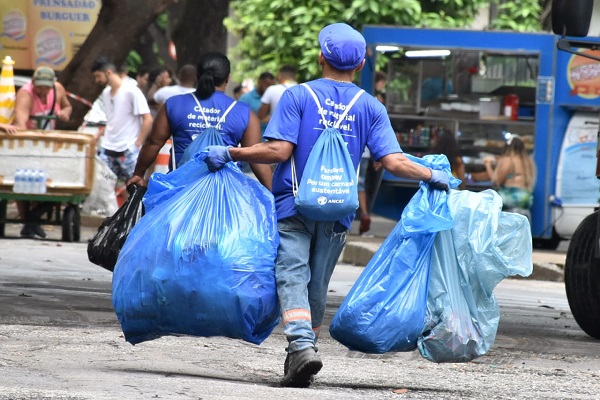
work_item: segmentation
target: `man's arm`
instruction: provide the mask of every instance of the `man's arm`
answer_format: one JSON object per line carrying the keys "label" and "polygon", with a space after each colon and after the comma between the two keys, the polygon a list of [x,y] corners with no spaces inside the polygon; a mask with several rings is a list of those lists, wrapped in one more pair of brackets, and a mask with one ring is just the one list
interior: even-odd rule
{"label": "man's arm", "polygon": [[[260,128],[260,124],[256,115],[253,111],[250,111],[250,117],[248,125],[240,143],[242,147],[249,147],[261,143],[262,137]],[[270,165],[254,163],[249,165],[260,182],[270,191],[272,187],[272,171]]]}
{"label": "man's arm", "polygon": [[229,148],[229,154],[234,161],[244,161],[250,163],[271,164],[283,162],[290,158],[295,146],[293,143],[281,140],[269,140],[269,141],[256,144],[250,147],[235,147]]}
{"label": "man's arm", "polygon": [[19,90],[16,95],[15,104],[14,118],[13,125],[20,129],[27,129],[27,122],[29,118],[30,112],[32,105],[32,100],[31,96],[27,92],[23,90]]}
{"label": "man's arm", "polygon": [[417,164],[408,159],[403,153],[394,153],[384,156],[379,160],[384,168],[394,175],[401,178],[410,179],[427,182],[431,180],[432,176],[432,173],[430,169]]}
{"label": "man's arm", "polygon": [[146,113],[141,115],[142,119],[142,123],[138,137],[135,144],[139,148],[144,144],[148,135],[152,128],[153,123],[153,119],[150,113]]}
{"label": "man's arm", "polygon": [[61,109],[57,114],[58,118],[63,121],[68,121],[72,113],[72,106],[66,95],[66,90],[63,85],[56,81],[56,93],[58,97],[57,100],[59,102]]}
{"label": "man's arm", "polygon": [[258,111],[258,117],[261,123],[262,122],[268,122],[270,118],[270,104],[262,103],[261,106]]}
{"label": "man's arm", "polygon": [[151,131],[147,139],[142,146],[137,161],[133,176],[127,183],[128,185],[135,183],[144,186],[146,185],[145,178],[146,171],[155,160],[159,152],[171,135],[169,123],[166,115],[166,111],[163,105],[159,110],[154,120],[151,125]]}

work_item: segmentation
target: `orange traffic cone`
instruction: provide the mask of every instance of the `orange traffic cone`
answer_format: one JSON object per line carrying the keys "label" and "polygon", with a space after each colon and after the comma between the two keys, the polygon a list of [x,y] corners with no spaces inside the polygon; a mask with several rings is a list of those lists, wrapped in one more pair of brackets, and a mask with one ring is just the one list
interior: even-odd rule
{"label": "orange traffic cone", "polygon": [[2,68],[0,78],[0,123],[11,123],[14,117],[15,101],[16,95],[14,81],[14,73],[13,68],[14,62],[10,56],[6,56],[2,61]]}

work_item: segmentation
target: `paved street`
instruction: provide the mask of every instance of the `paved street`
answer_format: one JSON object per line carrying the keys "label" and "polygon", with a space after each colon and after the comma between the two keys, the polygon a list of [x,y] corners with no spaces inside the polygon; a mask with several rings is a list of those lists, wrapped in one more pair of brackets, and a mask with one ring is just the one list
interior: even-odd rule
{"label": "paved street", "polygon": [[[310,389],[286,389],[278,387],[283,365],[285,341],[280,326],[260,346],[225,338],[167,337],[133,346],[124,340],[110,301],[111,273],[87,261],[86,240],[93,235],[94,229],[85,228],[82,234],[83,243],[61,243],[54,232],[50,232],[51,240],[0,239],[0,400],[11,399],[257,399],[306,398],[335,399],[597,399],[600,392],[600,343],[588,337],[578,328],[569,311],[562,282],[505,279],[496,290],[502,313],[497,337],[490,353],[469,363],[434,364],[422,358],[418,351],[372,355],[349,351],[330,337],[326,328],[318,348],[325,366]],[[331,286],[326,322],[326,326],[362,268],[339,263]],[[19,226],[10,226],[8,232],[18,233]]]}

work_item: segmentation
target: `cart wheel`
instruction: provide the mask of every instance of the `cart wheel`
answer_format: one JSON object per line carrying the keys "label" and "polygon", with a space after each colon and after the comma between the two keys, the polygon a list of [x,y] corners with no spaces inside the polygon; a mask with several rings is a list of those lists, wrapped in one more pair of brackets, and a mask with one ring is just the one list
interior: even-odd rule
{"label": "cart wheel", "polygon": [[600,339],[600,259],[594,258],[594,250],[598,216],[598,212],[594,212],[583,220],[574,233],[568,248],[565,269],[565,285],[568,302],[574,318],[582,330],[592,337]]}
{"label": "cart wheel", "polygon": [[65,242],[79,242],[80,238],[80,217],[79,208],[74,205],[68,205],[65,209],[63,213],[62,228],[62,240]]}
{"label": "cart wheel", "polygon": [[7,205],[8,201],[6,200],[0,200],[0,237],[4,237],[5,235],[5,222],[7,214]]}

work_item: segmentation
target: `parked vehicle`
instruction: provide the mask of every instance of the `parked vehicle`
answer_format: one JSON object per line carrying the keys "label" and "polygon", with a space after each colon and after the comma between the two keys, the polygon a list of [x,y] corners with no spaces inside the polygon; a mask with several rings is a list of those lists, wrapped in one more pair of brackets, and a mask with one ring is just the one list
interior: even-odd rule
{"label": "parked vehicle", "polygon": [[[595,203],[596,210],[588,214],[576,229],[568,248],[565,269],[565,284],[568,301],[574,317],[578,324],[586,333],[595,338],[600,339],[600,231],[600,214],[598,210],[598,202]],[[567,54],[572,54],[586,61],[581,64],[585,66],[585,74],[589,74],[590,81],[595,87],[600,85],[600,76],[594,73],[600,69],[600,52],[594,49],[598,48],[597,38],[587,37],[590,25],[593,6],[593,0],[553,0],[552,9],[553,32],[563,37],[558,41],[558,48]],[[595,164],[595,176],[600,180],[600,144],[596,147]],[[569,165],[573,169],[582,168],[588,170],[594,169],[592,165],[587,163],[583,165]],[[596,124],[598,121],[598,109],[596,109]],[[577,37],[585,37],[584,39],[577,39]],[[600,90],[596,89],[594,94]]]}

